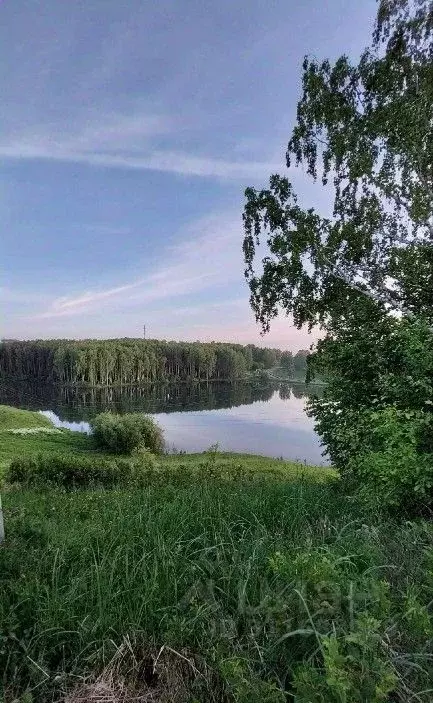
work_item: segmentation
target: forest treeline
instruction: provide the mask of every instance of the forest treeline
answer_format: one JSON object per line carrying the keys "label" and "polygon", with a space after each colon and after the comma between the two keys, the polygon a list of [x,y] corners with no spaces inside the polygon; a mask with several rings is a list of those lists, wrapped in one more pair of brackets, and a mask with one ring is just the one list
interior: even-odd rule
{"label": "forest treeline", "polygon": [[105,340],[57,340],[9,341],[0,343],[0,373],[3,378],[29,380],[29,379],[67,384],[85,384],[99,386],[138,384],[157,381],[216,380],[232,380],[241,378],[252,372],[273,367],[282,364],[288,372],[300,376],[304,375],[308,351],[300,350],[294,357],[291,352],[256,346],[224,343],[180,342],[157,340],[126,339]]}

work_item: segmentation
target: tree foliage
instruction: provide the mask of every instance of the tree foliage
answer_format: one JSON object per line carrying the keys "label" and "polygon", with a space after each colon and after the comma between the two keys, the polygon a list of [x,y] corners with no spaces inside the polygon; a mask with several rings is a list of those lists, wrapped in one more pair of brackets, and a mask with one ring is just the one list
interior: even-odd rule
{"label": "tree foliage", "polygon": [[[426,324],[410,321],[398,322],[389,317],[376,321],[364,316],[361,310],[353,323],[340,330],[340,334],[334,339],[327,337],[319,342],[317,352],[313,359],[312,371],[326,377],[327,384],[322,398],[312,399],[308,410],[316,418],[316,426],[330,454],[332,461],[345,472],[354,456],[379,447],[372,437],[373,425],[381,421],[380,413],[391,407],[399,413],[406,413],[409,421],[413,413],[425,413],[429,424],[433,419],[433,346],[431,342],[431,332]],[[429,443],[425,435],[418,447],[433,452],[433,440]]]}
{"label": "tree foliage", "polygon": [[[302,93],[297,112],[297,122],[288,145],[286,157],[287,166],[302,166],[314,180],[320,179],[330,192],[333,208],[332,216],[324,216],[311,207],[301,205],[292,184],[286,176],[271,176],[269,188],[259,191],[249,187],[246,192],[244,253],[253,309],[265,331],[281,307],[293,316],[296,325],[326,324],[345,315],[348,308],[362,295],[369,296],[379,307],[422,316],[433,322],[433,118],[433,7],[430,0],[381,0],[372,45],[364,52],[356,65],[343,55],[334,63],[306,58],[303,65]],[[265,235],[269,249],[260,270],[256,270],[256,248]]]}
{"label": "tree foliage", "polygon": [[281,351],[276,349],[259,348],[253,345],[244,346],[236,344],[190,342],[176,342],[157,340],[123,339],[106,340],[43,340],[7,342],[0,344],[0,373],[4,378],[15,379],[23,378],[72,384],[107,385],[125,385],[166,380],[172,381],[195,380],[231,380],[242,377],[255,368],[270,368],[279,362]]}
{"label": "tree foliage", "polygon": [[292,352],[288,351],[284,351],[281,356],[280,363],[281,368],[284,369],[289,376],[292,376],[294,372],[294,363],[293,356]]}
{"label": "tree foliage", "polygon": [[[292,315],[296,327],[320,325],[325,333],[309,362],[311,374],[317,373],[328,382],[322,397],[309,402],[309,409],[328,454],[340,471],[367,485],[386,504],[400,507],[433,502],[433,359],[432,355],[433,307],[433,3],[429,0],[380,0],[372,43],[355,65],[344,55],[334,62],[306,58],[303,65],[302,95],[298,105],[297,120],[287,148],[286,166],[302,167],[314,181],[318,180],[331,195],[332,215],[302,205],[288,177],[272,175],[269,187],[260,191],[248,187],[244,212],[244,255],[253,311],[265,332],[280,310]],[[268,253],[259,264],[257,248],[266,237]]]}

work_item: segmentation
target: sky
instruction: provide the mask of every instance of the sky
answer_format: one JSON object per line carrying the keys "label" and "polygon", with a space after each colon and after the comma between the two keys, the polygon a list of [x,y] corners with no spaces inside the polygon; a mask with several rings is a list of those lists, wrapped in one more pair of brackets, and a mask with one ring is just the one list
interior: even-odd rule
{"label": "sky", "polygon": [[295,118],[304,54],[333,59],[342,53],[356,57],[369,40],[376,8],[376,0],[218,0],[73,0],[1,0],[0,7],[0,219],[1,223],[0,338],[78,338],[141,337],[145,323],[148,338],[249,342],[295,350],[308,347],[314,337],[294,328],[289,317],[279,316],[264,338],[248,305],[249,290],[243,277],[242,244],[242,213],[245,187],[265,187],[272,172],[289,175],[305,204],[327,208],[330,196],[309,181],[301,169],[287,171],[283,160]]}

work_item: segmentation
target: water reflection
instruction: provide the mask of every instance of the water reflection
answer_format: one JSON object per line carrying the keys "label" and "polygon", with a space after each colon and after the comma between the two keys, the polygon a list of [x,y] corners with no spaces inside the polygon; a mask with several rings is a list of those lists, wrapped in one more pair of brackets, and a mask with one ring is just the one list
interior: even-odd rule
{"label": "water reflection", "polygon": [[62,420],[51,410],[39,410],[40,414],[48,418],[52,422],[55,427],[60,428],[68,429],[74,431],[90,434],[91,431],[89,423],[84,421],[78,422],[70,422],[66,420]]}
{"label": "water reflection", "polygon": [[271,456],[278,456],[313,463],[324,463],[318,439],[314,431],[312,422],[305,414],[305,398],[313,391],[319,395],[320,390],[301,384],[284,383],[269,387],[259,387],[244,383],[200,383],[202,384],[157,385],[141,387],[109,388],[81,388],[20,384],[0,387],[0,403],[45,412],[57,425],[87,432],[89,420],[104,409],[122,412],[140,411],[153,414],[163,428],[169,448],[187,451],[202,451],[217,443],[221,450],[254,453]]}
{"label": "water reflection", "polygon": [[164,414],[156,414],[156,418],[163,428],[168,442],[177,449],[201,451],[216,443],[222,451],[232,451],[287,458],[317,464],[325,464],[318,438],[314,431],[311,420],[305,414],[305,398],[297,398],[292,392],[288,398],[282,399],[279,391],[275,390],[268,401],[258,401],[252,404],[210,411]]}
{"label": "water reflection", "polygon": [[288,400],[293,396],[297,398],[304,398],[312,392],[312,387],[301,383],[291,384],[286,383],[273,386],[257,386],[247,383],[203,383],[170,385],[154,384],[138,387],[84,388],[46,384],[32,384],[21,382],[11,385],[4,383],[0,385],[0,403],[32,410],[45,410],[49,408],[59,417],[70,422],[88,421],[99,412],[110,410],[121,413],[139,410],[150,413],[163,413],[199,410],[210,410],[251,404],[260,401],[269,401],[277,388],[281,399]]}

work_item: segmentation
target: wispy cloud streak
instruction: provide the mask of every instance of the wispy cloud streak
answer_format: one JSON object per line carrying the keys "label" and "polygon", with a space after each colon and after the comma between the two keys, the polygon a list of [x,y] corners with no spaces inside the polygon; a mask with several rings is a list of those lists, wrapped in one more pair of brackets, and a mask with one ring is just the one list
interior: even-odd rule
{"label": "wispy cloud streak", "polygon": [[124,285],[101,291],[87,292],[75,297],[64,297],[54,300],[52,304],[52,309],[40,315],[40,317],[46,317],[59,316],[71,314],[78,314],[83,308],[123,294],[127,291],[136,288],[144,282],[139,280],[130,284]]}
{"label": "wispy cloud streak", "polygon": [[212,287],[225,286],[230,280],[238,282],[241,263],[239,241],[239,229],[235,217],[226,215],[203,218],[183,231],[183,243],[167,248],[165,259],[155,266],[154,270],[129,282],[107,288],[81,292],[56,298],[47,308],[34,317],[41,319],[83,315],[104,309],[109,305],[127,309],[157,301],[176,301],[186,295],[205,291]]}
{"label": "wispy cloud streak", "polygon": [[89,166],[98,167],[156,171],[187,176],[208,177],[214,177],[224,179],[238,179],[264,177],[282,168],[280,164],[275,162],[243,161],[232,161],[217,159],[180,152],[156,150],[144,156],[111,153],[105,152],[88,152],[76,150],[71,150],[61,145],[25,141],[0,145],[0,158],[18,160],[49,160],[63,162],[81,163]]}
{"label": "wispy cloud streak", "polygon": [[[264,161],[215,158],[205,155],[199,155],[176,148],[179,135],[184,131],[188,131],[185,125],[179,125],[164,116],[140,113],[131,115],[99,115],[83,121],[80,129],[73,133],[63,125],[56,126],[49,133],[41,128],[19,134],[11,134],[0,138],[0,157],[9,160],[45,160],[76,163],[96,167],[136,170],[150,170],[189,176],[237,179],[266,176],[280,168],[281,164]],[[162,138],[165,143],[163,147],[160,143]]]}

